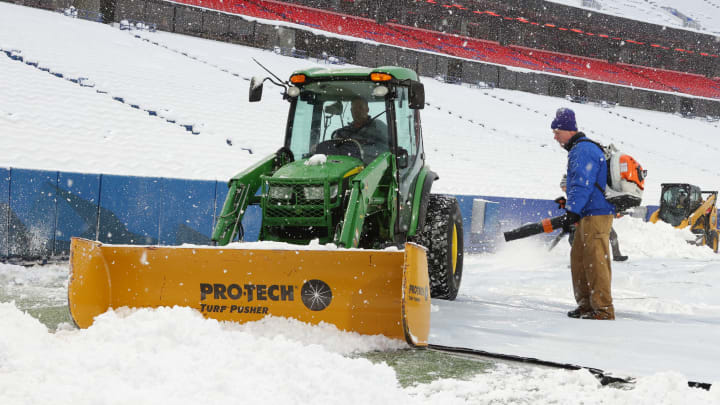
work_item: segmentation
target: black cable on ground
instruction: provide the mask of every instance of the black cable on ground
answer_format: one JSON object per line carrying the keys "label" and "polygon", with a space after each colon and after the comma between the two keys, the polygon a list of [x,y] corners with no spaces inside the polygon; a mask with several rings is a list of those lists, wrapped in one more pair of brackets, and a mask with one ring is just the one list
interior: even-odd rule
{"label": "black cable on ground", "polygon": [[[427,349],[450,353],[469,355],[516,362],[528,364],[568,370],[578,370],[583,369],[587,370],[596,377],[603,386],[611,384],[634,384],[635,378],[621,378],[608,375],[602,370],[596,368],[579,366],[571,364],[541,360],[536,358],[525,357],[498,353],[494,353],[476,349],[429,344]],[[710,390],[712,384],[692,381],[688,381],[688,386],[692,388],[700,388],[706,390]]]}

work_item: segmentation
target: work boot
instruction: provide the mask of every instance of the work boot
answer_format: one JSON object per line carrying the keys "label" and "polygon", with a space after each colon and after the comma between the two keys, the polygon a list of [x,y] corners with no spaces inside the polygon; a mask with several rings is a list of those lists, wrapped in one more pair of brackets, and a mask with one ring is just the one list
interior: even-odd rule
{"label": "work boot", "polygon": [[598,311],[591,311],[589,312],[584,313],[579,317],[582,319],[607,320],[615,320],[614,316],[606,312]]}
{"label": "work boot", "polygon": [[613,260],[616,261],[620,262],[625,261],[628,259],[628,256],[624,255],[616,255],[618,256],[613,256]]}
{"label": "work boot", "polygon": [[586,309],[579,307],[577,307],[577,308],[567,313],[567,316],[571,318],[575,318],[577,319],[583,317],[583,315],[588,314],[586,313],[590,313],[593,311],[590,309]]}

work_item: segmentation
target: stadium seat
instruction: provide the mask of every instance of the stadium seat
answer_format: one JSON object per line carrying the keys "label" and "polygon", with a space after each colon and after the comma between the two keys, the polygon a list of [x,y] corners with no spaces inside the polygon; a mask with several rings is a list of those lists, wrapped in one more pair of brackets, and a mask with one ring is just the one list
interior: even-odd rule
{"label": "stadium seat", "polygon": [[444,54],[467,59],[577,77],[611,83],[649,89],[684,93],[703,97],[720,98],[720,78],[710,79],[699,75],[624,64],[613,64],[603,60],[517,46],[503,46],[496,42],[402,25],[395,23],[380,24],[371,19],[272,0],[236,0],[232,3],[222,0],[178,0],[180,3],[276,21],[285,21],[324,31],[395,46]]}

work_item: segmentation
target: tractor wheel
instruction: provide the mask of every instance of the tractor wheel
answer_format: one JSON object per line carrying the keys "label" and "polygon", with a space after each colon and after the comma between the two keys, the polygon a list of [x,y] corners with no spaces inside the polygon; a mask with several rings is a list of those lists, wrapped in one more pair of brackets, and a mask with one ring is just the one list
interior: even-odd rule
{"label": "tractor wheel", "polygon": [[431,297],[452,300],[456,298],[461,283],[463,263],[463,239],[462,216],[457,200],[451,196],[430,194],[425,222],[422,230],[416,239],[418,243],[426,247],[427,255]]}

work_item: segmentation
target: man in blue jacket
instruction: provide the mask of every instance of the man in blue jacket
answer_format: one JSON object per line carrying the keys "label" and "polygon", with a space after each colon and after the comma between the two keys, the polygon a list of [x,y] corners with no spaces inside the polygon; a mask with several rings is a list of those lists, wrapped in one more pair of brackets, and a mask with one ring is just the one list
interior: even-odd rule
{"label": "man in blue jacket", "polygon": [[567,171],[567,196],[566,209],[569,223],[578,222],[571,250],[571,269],[574,293],[578,307],[567,313],[569,317],[575,318],[609,320],[615,319],[611,291],[611,260],[609,245],[609,237],[615,212],[614,206],[607,201],[603,193],[607,180],[607,166],[604,153],[599,146],[589,140],[582,132],[578,132],[574,113],[571,109],[559,108],[551,125],[555,140],[569,152]]}

